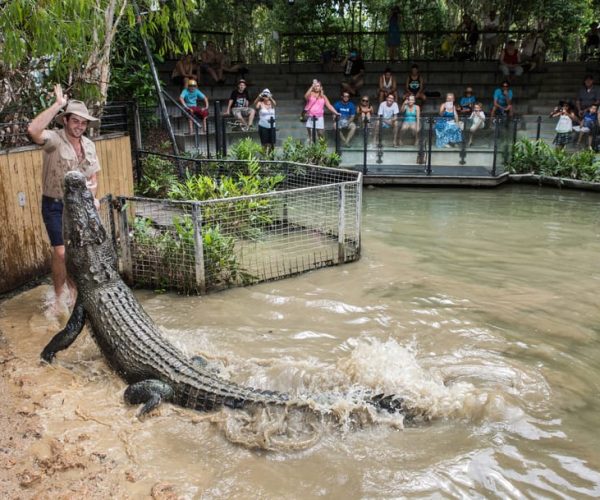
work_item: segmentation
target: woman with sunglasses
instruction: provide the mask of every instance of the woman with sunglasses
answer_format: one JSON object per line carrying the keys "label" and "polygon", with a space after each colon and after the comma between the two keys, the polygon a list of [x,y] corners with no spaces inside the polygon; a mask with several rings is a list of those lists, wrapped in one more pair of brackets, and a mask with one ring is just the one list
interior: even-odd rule
{"label": "woman with sunglasses", "polygon": [[365,120],[370,123],[371,117],[374,113],[374,109],[369,100],[369,96],[364,95],[361,98],[358,108],[358,116],[360,120],[361,126]]}

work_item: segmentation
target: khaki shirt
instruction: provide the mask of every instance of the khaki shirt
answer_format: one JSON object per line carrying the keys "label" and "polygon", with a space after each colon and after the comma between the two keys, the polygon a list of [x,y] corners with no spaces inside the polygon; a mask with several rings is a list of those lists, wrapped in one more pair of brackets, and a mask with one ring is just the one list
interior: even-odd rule
{"label": "khaki shirt", "polygon": [[65,174],[69,171],[75,170],[79,171],[89,178],[94,174],[101,170],[96,152],[95,144],[88,138],[82,135],[81,140],[84,155],[84,159],[79,163],[76,153],[73,147],[69,142],[66,136],[64,129],[59,130],[46,130],[45,134],[47,139],[42,148],[44,152],[43,157],[43,194],[48,197],[62,199],[63,197],[63,179]]}

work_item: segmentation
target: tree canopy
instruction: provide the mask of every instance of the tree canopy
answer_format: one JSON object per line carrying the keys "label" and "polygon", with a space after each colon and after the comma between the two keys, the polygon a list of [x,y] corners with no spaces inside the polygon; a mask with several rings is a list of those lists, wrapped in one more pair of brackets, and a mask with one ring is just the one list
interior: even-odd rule
{"label": "tree canopy", "polygon": [[[281,51],[285,51],[290,38],[283,37],[284,33],[386,31],[390,9],[397,5],[401,10],[400,30],[433,30],[437,32],[456,28],[463,14],[468,13],[480,24],[492,4],[498,12],[504,29],[527,29],[543,27],[545,41],[553,58],[578,47],[591,21],[597,21],[600,0],[528,0],[498,0],[487,2],[472,0],[297,0],[200,0],[138,0],[139,7],[144,12],[142,28],[158,58],[165,53],[171,56],[200,49],[200,41],[190,30],[231,32],[226,45],[234,59],[243,59],[249,62],[276,62]],[[141,52],[132,0],[2,0],[0,6],[0,110],[17,102],[26,102],[35,108],[43,105],[43,82],[61,81],[75,95],[85,100],[105,102],[112,81],[113,95],[124,98],[129,91],[140,95],[139,82],[148,81],[145,55]],[[315,42],[301,37],[293,37],[297,50],[319,52],[324,47],[315,47]],[[374,41],[368,57],[378,57],[384,54],[383,44],[376,51]],[[334,44],[340,49],[338,38],[324,39],[324,43]],[[152,90],[146,85],[140,92],[148,95]]]}
{"label": "tree canopy", "polygon": [[[111,56],[114,39],[121,25],[133,26],[137,21],[131,0],[7,0],[0,3],[0,82],[1,88],[0,109],[20,101],[32,100],[35,108],[35,94],[39,92],[43,80],[59,81],[65,84],[71,93],[87,101],[105,101],[110,80]],[[142,28],[155,43],[156,53],[173,52],[190,49],[189,21],[195,9],[195,0],[170,0],[166,2],[155,0],[138,0],[139,8],[144,12]]]}

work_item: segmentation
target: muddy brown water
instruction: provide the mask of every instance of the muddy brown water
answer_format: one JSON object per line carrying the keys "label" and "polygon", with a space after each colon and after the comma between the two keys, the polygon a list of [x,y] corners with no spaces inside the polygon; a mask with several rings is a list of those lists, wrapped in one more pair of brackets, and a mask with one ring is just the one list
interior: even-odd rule
{"label": "muddy brown water", "polygon": [[[66,440],[85,435],[84,448],[103,451],[116,464],[113,472],[136,477],[120,486],[132,497],[144,497],[155,482],[171,482],[181,498],[206,498],[589,497],[600,496],[600,435],[597,431],[600,392],[599,291],[600,279],[600,194],[514,186],[491,191],[406,189],[364,190],[363,256],[358,262],[289,279],[198,298],[136,291],[141,303],[173,342],[189,354],[204,354],[222,375],[241,384],[301,394],[326,394],[331,413],[321,422],[291,415],[226,412],[204,415],[166,405],[145,421],[136,420],[136,409],[123,404],[124,383],[109,370],[87,332],[50,367],[38,365],[39,352],[56,331],[39,309],[48,286],[40,286],[2,304],[0,326],[20,361],[20,375],[35,381],[32,391],[45,434]],[[377,414],[343,395],[368,390],[400,393],[426,416],[427,421],[404,426],[401,418]]]}

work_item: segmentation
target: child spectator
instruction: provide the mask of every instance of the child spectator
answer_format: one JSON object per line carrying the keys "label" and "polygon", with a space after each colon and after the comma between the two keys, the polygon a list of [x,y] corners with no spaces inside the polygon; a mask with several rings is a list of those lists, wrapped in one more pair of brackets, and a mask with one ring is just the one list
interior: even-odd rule
{"label": "child spectator", "polygon": [[[187,88],[184,88],[180,95],[179,100],[180,102],[189,113],[202,119],[203,125],[203,133],[207,134],[207,118],[209,114],[209,103],[207,97],[202,92],[198,90],[196,81],[189,79]],[[193,122],[190,118],[189,123],[189,133],[193,134],[194,131],[193,126]],[[204,101],[204,107],[198,106],[198,100]]]}
{"label": "child spectator", "polygon": [[598,117],[598,105],[594,104],[587,109],[584,113],[583,117],[579,126],[574,126],[573,130],[578,133],[577,146],[581,145],[582,139],[584,135],[588,135],[588,147],[592,149],[593,132],[597,129],[600,124]]}
{"label": "child spectator", "polygon": [[578,119],[570,110],[568,104],[564,103],[558,107],[550,114],[550,117],[558,117],[559,119],[556,128],[557,133],[553,141],[557,150],[564,149],[565,146],[571,141],[573,128],[573,121]]}
{"label": "child spectator", "polygon": [[478,102],[474,104],[472,113],[469,117],[471,124],[469,131],[469,138],[468,147],[472,146],[473,141],[475,133],[480,129],[484,128],[485,124],[485,114],[483,110],[482,102]]}

